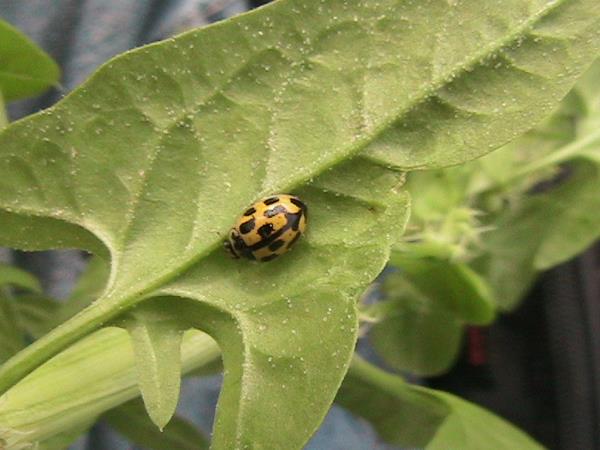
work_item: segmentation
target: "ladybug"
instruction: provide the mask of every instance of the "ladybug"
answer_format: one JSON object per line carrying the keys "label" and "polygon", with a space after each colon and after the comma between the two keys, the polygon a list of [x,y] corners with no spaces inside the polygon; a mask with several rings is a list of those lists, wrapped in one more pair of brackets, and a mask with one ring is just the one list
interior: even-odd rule
{"label": "ladybug", "polygon": [[305,230],[307,223],[307,207],[298,197],[286,194],[281,194],[265,198],[255,203],[245,211],[235,224],[230,231],[228,239],[225,243],[225,247],[234,258],[243,257],[264,262],[272,260],[289,250],[295,243]]}

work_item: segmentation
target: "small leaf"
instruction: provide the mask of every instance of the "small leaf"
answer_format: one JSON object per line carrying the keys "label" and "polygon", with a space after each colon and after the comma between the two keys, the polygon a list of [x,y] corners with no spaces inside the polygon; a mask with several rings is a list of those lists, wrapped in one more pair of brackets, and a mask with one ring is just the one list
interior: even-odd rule
{"label": "small leaf", "polygon": [[466,265],[446,260],[416,257],[411,252],[414,244],[408,244],[403,252],[394,251],[389,262],[397,266],[398,270],[387,275],[381,287],[381,291],[385,301],[371,307],[371,312],[381,318],[370,329],[369,338],[378,354],[384,358],[392,367],[419,375],[428,376],[440,374],[447,370],[458,357],[464,325],[484,325],[490,323],[495,315],[495,305],[485,281]]}
{"label": "small leaf", "polygon": [[203,450],[209,448],[207,440],[199,430],[186,420],[178,416],[174,416],[164,430],[159,431],[149,419],[142,402],[138,400],[134,400],[118,407],[106,413],[103,417],[110,425],[130,440],[143,447],[156,450]]}
{"label": "small leaf", "polygon": [[12,356],[25,347],[25,342],[22,330],[18,327],[17,320],[17,315],[15,311],[14,303],[13,299],[3,295],[0,295],[0,365],[2,364]]}
{"label": "small leaf", "polygon": [[531,285],[537,274],[543,268],[547,268],[574,256],[592,243],[598,237],[600,228],[599,217],[597,213],[600,200],[597,187],[599,182],[600,166],[590,162],[580,161],[571,166],[572,172],[569,178],[549,191],[529,196],[494,221],[495,228],[486,234],[484,244],[485,254],[474,262],[474,267],[489,282],[501,309],[510,310],[516,306]]}
{"label": "small leaf", "polygon": [[49,56],[18,30],[6,22],[0,19],[0,60],[2,64],[0,68],[0,94],[9,101],[31,96],[41,93],[49,87],[57,84],[60,73],[58,66]]}
{"label": "small leaf", "polygon": [[36,446],[36,450],[64,450],[70,447],[73,443],[90,429],[95,424],[95,419],[77,425],[70,429],[54,436],[40,443]]}
{"label": "small leaf", "polygon": [[458,262],[429,258],[413,258],[409,255],[393,252],[389,262],[400,268],[404,274],[418,290],[453,313],[460,320],[472,325],[486,325],[493,321],[495,314],[495,304],[490,291],[484,280],[476,273],[466,265]]}
{"label": "small leaf", "polygon": [[54,318],[49,326],[52,328],[64,322],[89,305],[95,300],[100,297],[106,285],[110,270],[109,264],[101,258],[94,256],[89,260],[85,269],[81,275],[68,298],[55,312]]}
{"label": "small leaf", "polygon": [[20,295],[14,299],[14,305],[17,316],[17,322],[20,328],[31,337],[36,339],[42,336],[52,329],[52,322],[57,311],[60,307],[60,303],[54,300],[44,296],[36,294],[30,294],[26,295]]}
{"label": "small leaf", "polygon": [[31,274],[23,270],[13,266],[4,264],[0,264],[0,287],[3,286],[9,285],[37,293],[41,293],[42,289],[38,280]]}
{"label": "small leaf", "polygon": [[398,278],[395,287],[396,293],[387,288],[382,288],[382,292],[388,300],[375,305],[375,314],[383,316],[380,321],[376,322],[369,331],[369,339],[377,353],[392,367],[418,375],[427,376],[440,374],[447,370],[457,358],[460,347],[464,324],[452,312],[447,310],[439,300],[427,298],[400,274],[391,274],[386,281],[391,277]]}
{"label": "small leaf", "polygon": [[407,384],[402,378],[385,372],[358,358],[354,358],[348,375],[338,394],[337,401],[354,413],[370,421],[383,439],[388,443],[403,446],[414,446],[431,450],[453,449],[470,450],[538,450],[542,447],[521,431],[497,416],[481,408],[450,394],[419,386]]}
{"label": "small leaf", "polygon": [[25,331],[19,309],[19,299],[14,298],[11,292],[6,290],[7,287],[14,287],[37,293],[41,293],[41,287],[38,280],[32,275],[16,267],[4,264],[0,264],[0,365],[20,350],[25,347]]}
{"label": "small leaf", "polygon": [[155,298],[151,303],[147,303],[131,311],[125,321],[125,326],[130,336],[135,356],[137,377],[145,406],[152,420],[161,431],[173,416],[178,402],[181,373],[181,345],[183,334],[183,329],[172,315],[168,304]]}
{"label": "small leaf", "polygon": [[[575,256],[593,244],[600,236],[600,161],[596,164],[581,162],[574,167],[572,177],[562,186],[551,192],[541,201],[536,203],[540,221],[545,220],[540,225],[540,229],[545,228],[541,244],[535,255],[533,263],[536,270],[545,270],[569,259]],[[546,219],[552,217],[551,222]],[[544,218],[541,217],[543,210]]]}
{"label": "small leaf", "polygon": [[443,423],[427,446],[426,450],[445,450],[449,448],[484,450],[518,449],[523,450],[533,449],[542,450],[543,446],[536,442],[529,436],[498,416],[476,405],[448,393],[415,386],[411,387],[449,405],[450,412]]}

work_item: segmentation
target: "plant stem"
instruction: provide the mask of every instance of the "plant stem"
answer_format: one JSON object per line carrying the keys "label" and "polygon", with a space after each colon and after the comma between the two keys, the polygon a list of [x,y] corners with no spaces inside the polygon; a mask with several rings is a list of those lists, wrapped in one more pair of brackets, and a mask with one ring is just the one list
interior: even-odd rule
{"label": "plant stem", "polygon": [[572,158],[578,154],[583,152],[588,146],[597,145],[600,143],[600,129],[590,133],[586,136],[578,139],[571,143],[562,147],[543,158],[532,162],[516,172],[512,180],[526,176],[542,169],[562,163]]}
{"label": "plant stem", "polygon": [[400,377],[389,373],[381,369],[370,363],[355,353],[349,367],[348,374],[364,381],[369,384],[377,386],[384,390],[398,395],[401,390],[404,387],[408,388],[408,384]]}
{"label": "plant stem", "polygon": [[[121,329],[110,327],[93,333],[54,358],[49,362],[42,365],[0,397],[0,448],[22,448],[93,421],[102,413],[140,395],[137,379],[133,350],[127,332]],[[215,341],[205,334],[198,331],[190,331],[185,333],[181,348],[183,374],[212,363],[220,357],[220,350]]]}
{"label": "plant stem", "polygon": [[0,131],[8,125],[9,121],[6,109],[4,98],[2,94],[2,91],[0,89]]}

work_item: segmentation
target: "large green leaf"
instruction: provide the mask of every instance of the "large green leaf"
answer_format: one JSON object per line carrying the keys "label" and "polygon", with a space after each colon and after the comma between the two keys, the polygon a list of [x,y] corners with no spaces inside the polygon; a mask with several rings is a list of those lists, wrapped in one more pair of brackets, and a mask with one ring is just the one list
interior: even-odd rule
{"label": "large green leaf", "polygon": [[469,450],[514,450],[541,449],[542,447],[525,434],[497,416],[479,407],[450,394],[423,387],[408,384],[401,378],[385,372],[356,357],[336,400],[356,414],[370,421],[385,441],[397,445],[424,448],[430,450],[454,449]]}
{"label": "large green leaf", "polygon": [[58,83],[59,73],[58,67],[54,61],[28,38],[8,23],[0,19],[0,101],[3,97],[8,101],[35,95]]}
{"label": "large green leaf", "polygon": [[68,430],[58,434],[38,444],[36,450],[64,450],[72,444],[85,433],[94,425],[95,419],[88,422],[83,422]]}
{"label": "large green leaf", "polygon": [[[106,64],[83,86],[51,110],[10,126],[0,134],[0,205],[3,223],[0,243],[20,248],[80,247],[111,256],[111,274],[105,292],[98,301],[0,368],[0,389],[4,389],[69,344],[147,298],[165,294],[187,311],[191,325],[211,331],[224,349],[226,374],[213,445],[218,448],[271,446],[274,435],[289,449],[302,445],[323,416],[346,369],[356,336],[355,297],[376,275],[386,260],[389,247],[403,227],[406,201],[393,190],[400,176],[382,166],[414,167],[452,164],[482,155],[531,127],[564,95],[598,49],[600,7],[595,0],[522,0],[445,2],[375,1],[363,2],[282,0],[252,13],[122,55]],[[218,247],[237,215],[257,197],[280,192],[301,194],[309,206],[309,233],[293,253],[274,263],[262,266],[227,260]],[[323,327],[323,318],[337,326]]]}

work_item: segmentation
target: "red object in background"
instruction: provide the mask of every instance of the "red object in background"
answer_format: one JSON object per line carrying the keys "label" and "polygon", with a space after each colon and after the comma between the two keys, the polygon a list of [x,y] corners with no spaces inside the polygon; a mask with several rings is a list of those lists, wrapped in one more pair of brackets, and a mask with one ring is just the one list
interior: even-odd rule
{"label": "red object in background", "polygon": [[480,327],[471,326],[467,328],[468,353],[467,351],[468,363],[472,366],[482,366],[488,363],[487,340],[487,329]]}

